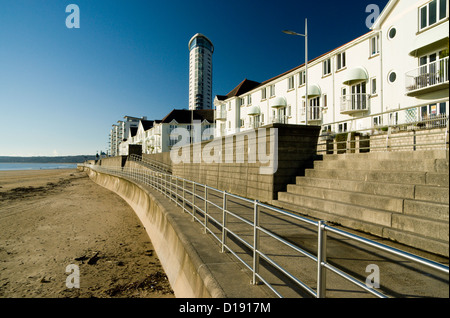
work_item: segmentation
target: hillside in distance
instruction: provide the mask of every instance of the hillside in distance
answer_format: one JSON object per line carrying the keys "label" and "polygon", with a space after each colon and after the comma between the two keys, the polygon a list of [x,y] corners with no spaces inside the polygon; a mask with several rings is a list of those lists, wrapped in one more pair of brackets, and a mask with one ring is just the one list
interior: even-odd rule
{"label": "hillside in distance", "polygon": [[87,160],[95,160],[97,156],[93,155],[77,155],[75,156],[38,156],[28,157],[4,156],[0,156],[0,163],[82,163]]}

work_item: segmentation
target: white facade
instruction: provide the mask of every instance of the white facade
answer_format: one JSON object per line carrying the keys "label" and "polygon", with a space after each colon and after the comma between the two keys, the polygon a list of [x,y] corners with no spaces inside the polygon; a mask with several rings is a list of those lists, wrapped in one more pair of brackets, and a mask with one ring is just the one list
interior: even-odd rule
{"label": "white facade", "polygon": [[130,144],[130,128],[138,128],[140,120],[146,120],[145,116],[141,118],[129,116],[124,116],[124,120],[118,121],[116,125],[112,125],[114,126],[116,131],[114,143],[111,137],[111,151],[110,156],[124,155],[128,155],[128,144]]}
{"label": "white facade", "polygon": [[[128,155],[128,146],[132,144],[137,145],[142,145],[142,151],[145,155],[170,151],[174,145],[181,141],[181,137],[172,133],[177,128],[183,128],[190,136],[184,139],[185,142],[190,143],[191,139],[196,142],[210,139],[214,137],[214,119],[213,110],[172,110],[166,117],[161,120],[150,121],[145,119],[138,119],[137,124],[136,123],[137,118],[133,117],[134,122],[128,121],[134,124],[127,129],[128,133],[124,141],[119,144],[119,155]],[[194,130],[201,137],[198,139],[193,136]]]}
{"label": "white facade", "polygon": [[400,0],[391,0],[383,11],[370,32],[336,49],[308,62],[308,108],[305,107],[305,64],[258,85],[247,85],[247,90],[238,89],[249,81],[243,82],[226,96],[216,96],[214,103],[216,107],[216,136],[226,135],[272,123],[322,125],[323,129],[335,132],[366,129],[382,124],[383,116],[375,116],[390,110],[424,105],[419,112],[448,114],[448,45],[449,41],[448,0],[422,0],[418,1]]}
{"label": "white facade", "polygon": [[212,109],[212,56],[214,49],[212,42],[204,35],[198,33],[193,36],[189,42],[189,97],[189,110],[204,109]]}

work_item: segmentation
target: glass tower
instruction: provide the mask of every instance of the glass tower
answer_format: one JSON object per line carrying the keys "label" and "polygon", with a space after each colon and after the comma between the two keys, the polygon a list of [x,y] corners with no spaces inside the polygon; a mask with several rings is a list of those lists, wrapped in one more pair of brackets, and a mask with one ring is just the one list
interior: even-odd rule
{"label": "glass tower", "polygon": [[189,44],[190,57],[189,64],[189,110],[204,109],[212,109],[212,56],[214,49],[212,42],[205,36],[199,33],[198,33],[190,39]]}

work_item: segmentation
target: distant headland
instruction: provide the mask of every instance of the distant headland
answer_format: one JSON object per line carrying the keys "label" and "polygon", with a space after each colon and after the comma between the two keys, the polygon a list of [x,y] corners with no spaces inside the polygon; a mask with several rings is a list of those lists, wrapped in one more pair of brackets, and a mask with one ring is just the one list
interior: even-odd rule
{"label": "distant headland", "polygon": [[30,157],[10,156],[0,156],[0,163],[82,163],[88,160],[93,160],[97,159],[95,155],[77,155],[75,156],[34,156]]}

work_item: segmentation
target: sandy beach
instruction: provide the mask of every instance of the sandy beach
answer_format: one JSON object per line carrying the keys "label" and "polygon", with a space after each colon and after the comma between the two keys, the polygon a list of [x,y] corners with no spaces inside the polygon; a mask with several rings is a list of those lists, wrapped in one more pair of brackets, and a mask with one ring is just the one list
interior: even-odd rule
{"label": "sandy beach", "polygon": [[[0,171],[0,298],[112,298],[171,298],[175,297],[150,240],[141,223],[127,203],[115,194],[97,185],[88,178],[85,173],[74,170],[36,170],[32,171]],[[79,288],[75,287],[69,288],[66,282],[75,272],[65,270],[68,265],[77,267],[79,271]]]}

